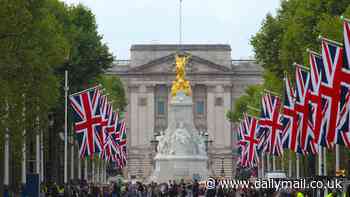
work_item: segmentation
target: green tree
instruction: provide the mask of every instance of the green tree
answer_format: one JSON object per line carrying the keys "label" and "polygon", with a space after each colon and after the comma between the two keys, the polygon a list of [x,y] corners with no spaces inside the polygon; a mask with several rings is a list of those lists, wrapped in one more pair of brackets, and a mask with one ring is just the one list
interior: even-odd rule
{"label": "green tree", "polygon": [[[63,34],[63,30],[54,16],[50,12],[47,6],[49,1],[43,0],[30,1],[22,0],[1,0],[0,15],[0,89],[2,93],[0,96],[1,128],[8,128],[10,137],[11,153],[12,172],[14,176],[13,183],[19,182],[18,181],[20,171],[19,166],[21,159],[21,152],[23,140],[33,141],[35,134],[47,125],[47,115],[57,101],[58,91],[58,81],[53,72],[54,66],[63,63],[64,58],[68,53],[68,44],[67,40]],[[23,122],[22,114],[24,106],[26,109],[25,122]],[[25,127],[27,132],[26,138],[23,138],[23,130]],[[4,136],[5,129],[0,129],[0,136]],[[3,140],[0,141],[1,149],[3,146]],[[39,124],[35,119],[40,118]]]}
{"label": "green tree", "polygon": [[[253,46],[256,60],[264,69],[263,77],[265,81],[260,90],[254,88],[248,87],[245,94],[240,97],[236,102],[234,109],[228,113],[228,118],[232,121],[237,121],[242,113],[248,110],[246,106],[250,104],[254,106],[255,100],[259,100],[259,92],[265,88],[283,94],[283,77],[285,72],[288,72],[291,80],[294,80],[294,62],[308,66],[308,56],[306,49],[311,49],[315,51],[320,51],[321,46],[318,37],[321,35],[330,39],[336,40],[341,42],[343,38],[342,22],[339,15],[350,17],[350,0],[282,0],[281,5],[277,12],[276,16],[268,14],[265,19],[260,30],[251,39],[251,45]],[[333,153],[327,158],[328,162],[334,161],[334,154]],[[308,162],[306,158],[302,162],[313,163],[312,159]],[[255,96],[255,98],[250,97]]]}
{"label": "green tree", "polygon": [[108,95],[108,97],[112,102],[112,104],[115,110],[120,112],[124,111],[127,104],[124,87],[123,86],[122,82],[119,78],[115,76],[103,75],[98,79],[99,82],[105,89]]}

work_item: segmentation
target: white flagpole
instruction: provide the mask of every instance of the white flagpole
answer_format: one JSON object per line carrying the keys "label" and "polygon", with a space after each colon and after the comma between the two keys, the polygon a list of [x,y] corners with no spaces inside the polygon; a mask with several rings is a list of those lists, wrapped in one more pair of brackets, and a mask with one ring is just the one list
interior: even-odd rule
{"label": "white flagpole", "polygon": [[74,177],[74,142],[73,144],[74,140],[73,142],[73,137],[71,137],[72,142],[71,147],[71,178],[73,181]]}
{"label": "white flagpole", "polygon": [[106,185],[107,181],[107,162],[104,162],[103,174],[104,176],[103,175],[103,180]]}
{"label": "white flagpole", "polygon": [[68,137],[67,135],[68,131],[67,127],[68,121],[68,72],[69,71],[65,70],[65,85],[64,89],[65,93],[65,114],[64,131],[64,183],[67,184],[68,180],[67,163],[68,157],[67,153],[68,149]]}
{"label": "white flagpole", "polygon": [[340,170],[340,153],[339,144],[336,144],[335,149],[336,147],[336,171]]}
{"label": "white flagpole", "polygon": [[288,175],[291,179],[292,175],[292,153],[290,150],[289,154],[288,169]]}
{"label": "white flagpole", "polygon": [[41,138],[40,153],[40,162],[41,160],[40,169],[40,179],[42,183],[44,180],[44,144],[43,137],[43,133],[41,130],[41,136],[40,134]]}
{"label": "white flagpole", "polygon": [[183,40],[182,35],[182,0],[180,0],[179,15],[179,43],[181,46],[182,42],[182,38]]}
{"label": "white flagpole", "polygon": [[284,171],[284,155],[282,155],[281,158],[281,163],[280,161],[281,166],[280,166],[282,171]]}
{"label": "white flagpole", "polygon": [[4,186],[9,186],[9,136],[8,132],[9,132],[8,128],[6,128],[5,141],[4,158]]}
{"label": "white flagpole", "polygon": [[96,182],[99,183],[100,183],[100,163],[98,160],[96,166],[97,164],[97,172],[96,175],[97,173]]}
{"label": "white flagpole", "polygon": [[272,165],[273,163],[272,168],[274,172],[276,169],[276,158],[273,154],[272,158],[273,162]]}
{"label": "white flagpole", "polygon": [[23,121],[23,136],[22,153],[22,159],[21,168],[22,166],[21,173],[21,182],[23,187],[26,183],[26,119],[25,115],[26,111],[25,102],[25,94],[23,94],[23,109],[22,113]]}
{"label": "white flagpole", "polygon": [[326,147],[324,147],[323,150],[323,162],[324,170],[323,175],[326,176],[327,176],[327,167],[326,152]]}
{"label": "white flagpole", "polygon": [[268,153],[266,159],[267,157],[267,170],[268,172],[271,171],[270,164],[270,156]]}
{"label": "white flagpole", "polygon": [[261,158],[261,178],[264,178],[264,173],[265,175],[264,168],[264,153],[262,153]]}
{"label": "white flagpole", "polygon": [[296,169],[297,167],[296,174],[297,178],[301,177],[300,176],[300,155],[301,154],[297,153],[296,158]]}
{"label": "white flagpole", "polygon": [[88,162],[86,157],[84,160],[84,178],[88,183]]}
{"label": "white flagpole", "polygon": [[319,144],[318,151],[318,175],[321,176],[322,176],[322,148]]}
{"label": "white flagpole", "polygon": [[[322,176],[322,148],[319,144],[318,149],[318,175],[321,176]],[[317,196],[320,197],[321,197],[321,191],[319,188],[317,191]]]}
{"label": "white flagpole", "polygon": [[91,179],[92,183],[95,183],[95,165],[94,160],[91,160],[92,164],[92,171],[91,169],[92,174],[92,178]]}
{"label": "white flagpole", "polygon": [[[40,120],[39,115],[38,115],[37,114],[36,121],[37,125],[36,140],[36,171],[35,171],[39,176],[40,178],[40,134],[41,130],[40,125]],[[37,113],[39,114],[39,108],[37,108]]]}
{"label": "white flagpole", "polygon": [[82,179],[81,172],[81,159],[82,158],[78,157],[78,179],[81,180]]}
{"label": "white flagpole", "polygon": [[[327,163],[326,154],[327,148],[325,147],[323,147],[323,163],[324,169],[323,176],[327,176]],[[327,186],[324,190],[324,195],[325,197],[328,193],[328,191]]]}

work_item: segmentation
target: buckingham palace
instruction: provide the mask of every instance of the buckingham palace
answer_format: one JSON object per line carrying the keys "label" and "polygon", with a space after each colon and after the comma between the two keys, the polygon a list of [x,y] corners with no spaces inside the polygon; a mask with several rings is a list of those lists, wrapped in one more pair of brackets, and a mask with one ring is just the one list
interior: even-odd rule
{"label": "buckingham palace", "polygon": [[197,130],[207,138],[207,143],[209,174],[213,176],[221,176],[230,177],[234,175],[236,161],[235,140],[233,125],[225,116],[226,111],[233,108],[236,99],[243,94],[246,87],[250,85],[262,83],[262,68],[252,60],[231,60],[231,46],[223,44],[190,44],[182,45],[154,44],[131,45],[130,54],[130,60],[117,60],[107,74],[120,76],[125,88],[128,102],[126,118],[128,127],[128,162],[127,171],[129,177],[137,177],[144,180],[151,174],[154,163],[153,158],[156,152],[156,139],[167,127],[171,84],[175,77],[175,54],[179,52],[187,54],[191,57],[186,68],[187,78],[190,82],[192,90],[193,110],[194,123]]}

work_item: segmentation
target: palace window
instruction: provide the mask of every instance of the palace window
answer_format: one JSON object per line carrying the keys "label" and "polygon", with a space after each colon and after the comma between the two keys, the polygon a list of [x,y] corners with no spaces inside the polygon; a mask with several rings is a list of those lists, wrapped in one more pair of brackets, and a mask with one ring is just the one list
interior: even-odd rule
{"label": "palace window", "polygon": [[199,115],[204,115],[204,113],[205,107],[204,109],[205,105],[204,107],[204,101],[197,101],[196,104],[196,114]]}
{"label": "palace window", "polygon": [[143,97],[142,97],[138,99],[138,105],[141,106],[146,106],[147,104],[147,98]]}
{"label": "palace window", "polygon": [[221,97],[216,97],[215,100],[215,106],[222,106],[223,102],[223,98]]}
{"label": "palace window", "polygon": [[165,102],[161,100],[157,102],[157,114],[160,115],[164,115],[165,113]]}

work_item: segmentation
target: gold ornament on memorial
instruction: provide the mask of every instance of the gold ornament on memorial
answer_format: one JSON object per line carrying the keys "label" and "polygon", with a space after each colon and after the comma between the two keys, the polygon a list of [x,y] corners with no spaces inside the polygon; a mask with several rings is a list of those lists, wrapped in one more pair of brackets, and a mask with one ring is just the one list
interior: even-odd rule
{"label": "gold ornament on memorial", "polygon": [[172,97],[176,96],[177,92],[183,91],[187,96],[191,96],[192,93],[191,88],[189,81],[185,79],[186,73],[185,67],[188,62],[190,58],[190,56],[181,55],[177,55],[175,56],[176,62],[176,79],[173,81],[172,85],[171,92]]}

